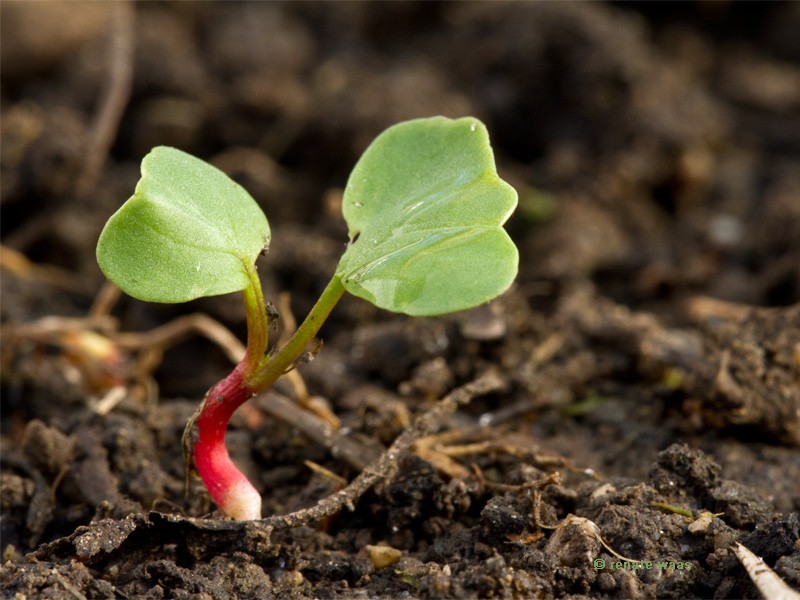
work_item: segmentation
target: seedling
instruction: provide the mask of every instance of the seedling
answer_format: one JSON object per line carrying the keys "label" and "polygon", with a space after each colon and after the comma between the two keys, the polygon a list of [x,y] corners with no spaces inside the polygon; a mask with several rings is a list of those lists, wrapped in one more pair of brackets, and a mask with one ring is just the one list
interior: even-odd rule
{"label": "seedling", "polygon": [[404,122],[387,129],[368,147],[350,175],[343,197],[343,212],[350,238],[333,276],[303,323],[282,347],[268,354],[268,319],[262,290],[256,271],[256,259],[269,246],[270,230],[266,217],[245,190],[211,165],[174,148],[156,147],[143,160],[141,178],[132,197],[109,219],[98,241],[97,259],[104,274],[130,296],[152,302],[179,303],[202,297],[242,291],[248,330],[246,354],[229,376],[210,388],[196,416],[197,436],[193,449],[195,466],[213,499],[228,516],[243,520],[261,519],[261,495],[231,461],[224,441],[230,416],[243,402],[272,385],[303,353],[345,291],[390,311],[420,316],[450,313],[479,305],[505,292],[517,274],[518,250],[502,227],[517,205],[517,193],[497,175],[486,127],[475,118],[449,119],[437,117]]}

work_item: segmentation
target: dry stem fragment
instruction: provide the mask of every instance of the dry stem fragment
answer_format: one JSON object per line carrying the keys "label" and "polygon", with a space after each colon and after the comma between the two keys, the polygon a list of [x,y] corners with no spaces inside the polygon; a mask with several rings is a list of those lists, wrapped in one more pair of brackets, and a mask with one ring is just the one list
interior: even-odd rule
{"label": "dry stem fragment", "polygon": [[771,569],[765,564],[763,560],[751,552],[748,548],[737,542],[733,549],[734,553],[747,572],[750,578],[763,597],[768,600],[800,600],[800,593],[793,590]]}

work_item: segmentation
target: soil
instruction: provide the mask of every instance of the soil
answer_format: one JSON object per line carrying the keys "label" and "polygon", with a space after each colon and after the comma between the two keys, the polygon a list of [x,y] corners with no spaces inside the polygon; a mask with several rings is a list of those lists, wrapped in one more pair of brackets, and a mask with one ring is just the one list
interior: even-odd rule
{"label": "soil", "polygon": [[[353,597],[490,598],[757,598],[759,593],[731,549],[737,541],[753,551],[790,586],[800,590],[800,30],[799,3],[146,3],[2,2],[2,514],[3,598],[349,598]],[[238,412],[228,433],[230,452],[263,494],[265,518],[310,507],[344,489],[405,430],[417,437],[350,505],[315,519],[234,523],[220,516],[195,478],[186,496],[180,433],[206,390],[232,367],[225,349],[197,332],[223,326],[242,339],[245,313],[235,294],[171,307],[114,296],[95,263],[94,246],[105,220],[133,191],[141,158],[155,144],[178,146],[223,168],[253,194],[270,219],[274,240],[259,265],[268,298],[280,312],[276,340],[304,315],[332,273],[348,236],[338,208],[348,173],[373,136],[399,120],[436,114],[480,117],[490,130],[500,173],[518,189],[521,204],[507,227],[520,249],[520,274],[512,290],[487,306],[443,318],[415,319],[385,313],[347,296],[320,333],[325,345],[313,361]],[[454,390],[462,391],[458,410],[431,415]],[[298,397],[317,411],[297,408]]]}

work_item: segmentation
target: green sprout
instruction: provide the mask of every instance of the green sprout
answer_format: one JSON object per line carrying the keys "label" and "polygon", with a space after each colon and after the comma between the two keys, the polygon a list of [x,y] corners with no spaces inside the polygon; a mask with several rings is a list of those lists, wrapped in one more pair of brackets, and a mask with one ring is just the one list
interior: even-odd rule
{"label": "green sprout", "polygon": [[350,176],[343,196],[343,213],[351,238],[334,274],[306,319],[283,346],[268,353],[268,319],[262,290],[256,271],[256,259],[269,246],[270,230],[266,217],[250,195],[222,172],[199,159],[173,148],[156,147],[142,160],[142,176],[132,197],[110,218],[98,240],[97,259],[104,274],[130,296],[151,302],[176,303],[238,291],[243,292],[248,331],[246,355],[228,376],[209,390],[196,416],[197,436],[193,449],[195,465],[212,498],[228,516],[244,520],[261,519],[261,495],[231,461],[225,443],[225,432],[232,413],[246,400],[272,386],[301,356],[345,291],[387,310],[417,316],[441,315],[477,306],[502,294],[513,282],[518,268],[518,251],[502,226],[517,206],[516,190],[498,177],[486,127],[475,118],[450,119],[436,117],[403,122],[386,130],[367,148]]}

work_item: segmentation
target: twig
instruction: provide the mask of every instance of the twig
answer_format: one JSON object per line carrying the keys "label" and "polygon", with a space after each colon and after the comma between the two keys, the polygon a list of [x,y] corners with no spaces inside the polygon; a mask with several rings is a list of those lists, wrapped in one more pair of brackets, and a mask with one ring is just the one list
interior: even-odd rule
{"label": "twig", "polygon": [[113,336],[114,341],[122,347],[131,350],[152,347],[165,347],[176,343],[192,334],[200,334],[213,342],[221,348],[231,362],[238,363],[244,354],[245,348],[238,339],[226,328],[222,324],[202,313],[195,313],[177,318],[150,331],[138,333],[119,333]]}
{"label": "twig", "polygon": [[272,530],[296,527],[328,517],[338,512],[345,507],[353,511],[357,500],[368,490],[380,481],[392,478],[401,458],[408,452],[416,439],[433,431],[444,416],[455,411],[461,405],[465,405],[477,396],[501,389],[504,384],[501,378],[493,372],[489,372],[474,381],[454,390],[427,412],[416,418],[410,428],[403,432],[375,463],[366,469],[344,489],[325,498],[312,507],[281,516],[274,516],[260,522]]}
{"label": "twig", "polygon": [[533,491],[534,516],[535,522],[538,527],[549,529],[553,527],[543,525],[540,519],[541,505],[541,495],[538,491],[552,485],[561,485],[562,481],[560,473],[556,471],[540,479],[533,481],[528,481],[521,484],[507,484],[490,482],[486,482],[487,487],[496,490],[504,492],[526,493],[531,494]]}
{"label": "twig", "polygon": [[737,542],[733,547],[733,551],[763,598],[771,600],[800,600],[800,593],[793,590],[771,569],[761,559],[743,545]]}
{"label": "twig", "polygon": [[352,467],[361,471],[377,458],[377,450],[360,443],[350,437],[339,432],[329,423],[273,390],[268,394],[263,394],[258,400],[258,406],[268,414],[297,429],[303,434],[318,445],[328,449],[335,458],[343,460]]}
{"label": "twig", "polygon": [[0,270],[5,270],[18,277],[29,280],[40,281],[64,289],[76,291],[81,289],[75,276],[67,270],[51,265],[40,265],[32,262],[22,253],[6,245],[0,245]]}
{"label": "twig", "polygon": [[91,306],[89,312],[90,318],[103,317],[109,317],[113,308],[121,296],[122,292],[118,287],[109,281],[106,281],[101,288]]}
{"label": "twig", "polygon": [[134,33],[134,9],[132,3],[127,1],[115,2],[112,24],[110,56],[110,70],[108,86],[89,134],[83,169],[78,179],[75,190],[77,196],[85,196],[92,192],[96,184],[109,150],[112,144],[131,91],[133,71]]}
{"label": "twig", "polygon": [[347,480],[339,475],[317,463],[310,460],[305,460],[304,463],[307,468],[317,474],[339,485],[343,486],[347,484]]}

